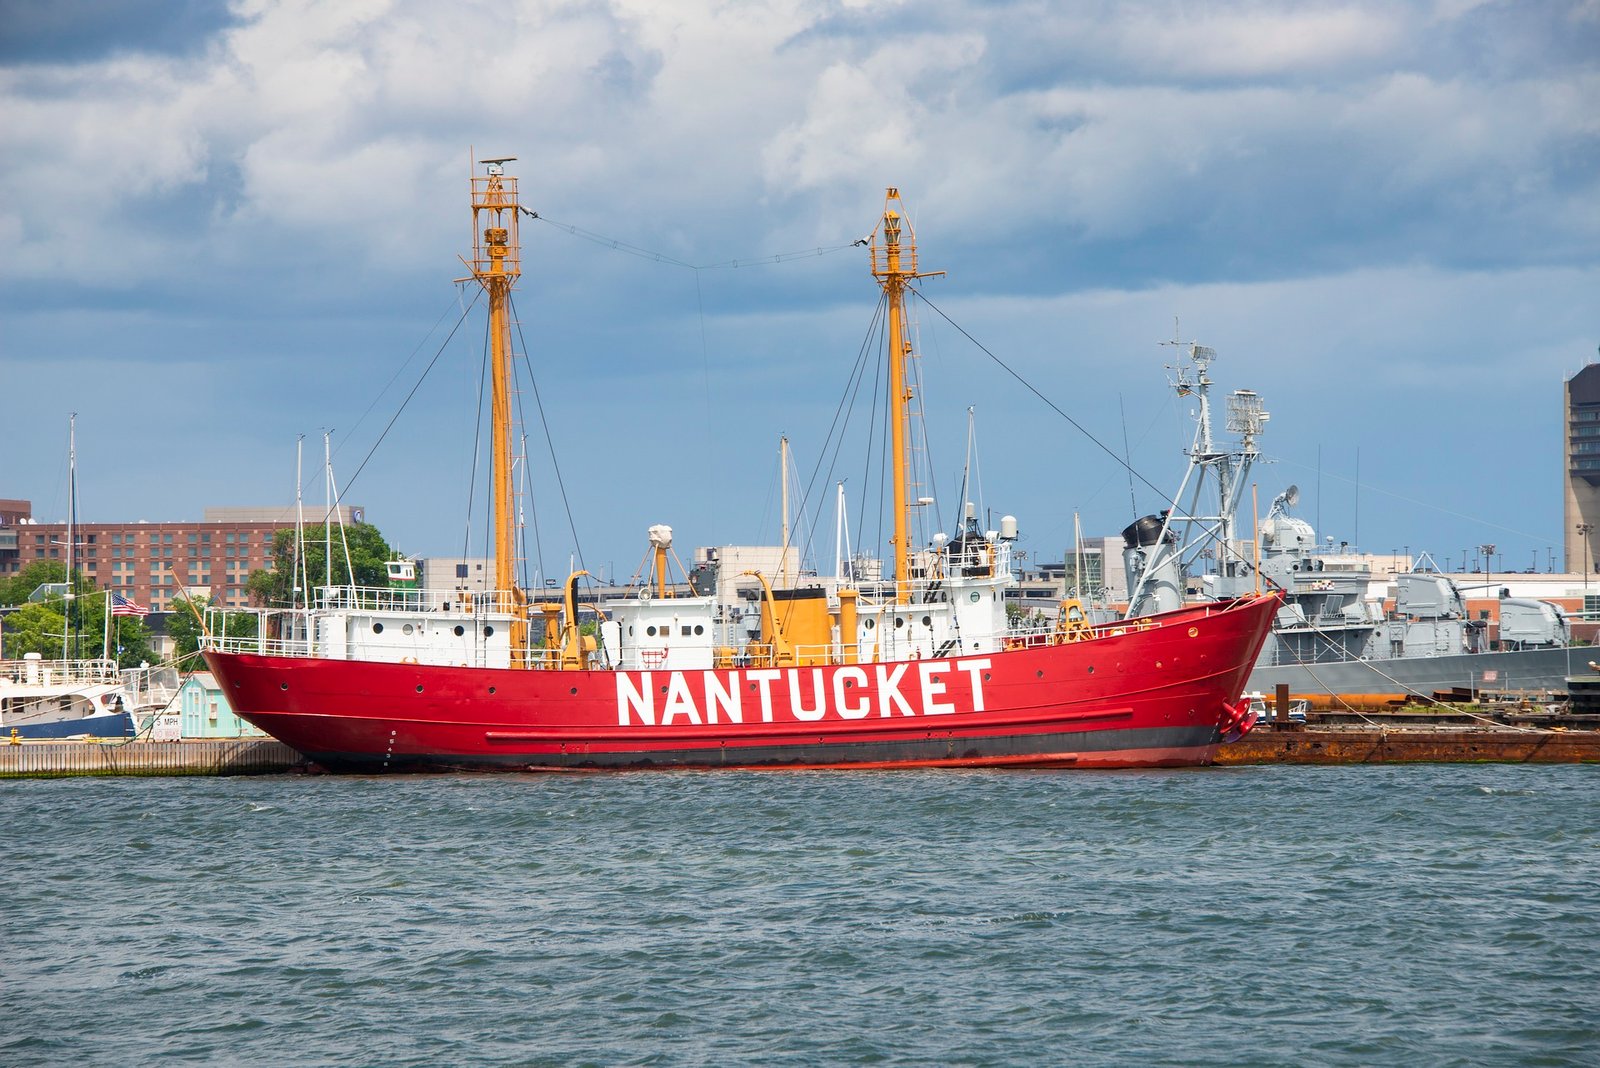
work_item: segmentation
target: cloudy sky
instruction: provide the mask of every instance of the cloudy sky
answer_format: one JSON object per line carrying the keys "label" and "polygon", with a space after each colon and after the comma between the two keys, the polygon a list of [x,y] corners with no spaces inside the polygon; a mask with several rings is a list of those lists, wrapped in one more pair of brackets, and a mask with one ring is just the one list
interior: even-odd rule
{"label": "cloudy sky", "polygon": [[[853,515],[874,537],[876,474],[857,456],[827,452],[828,431],[873,322],[877,294],[856,239],[873,230],[887,184],[900,187],[916,225],[931,302],[917,312],[932,486],[949,529],[973,406],[982,507],[1016,514],[1033,555],[1060,558],[1078,512],[1088,534],[1111,534],[1162,500],[1105,455],[1125,451],[1150,485],[1177,486],[1188,416],[1165,382],[1174,333],[1215,347],[1218,389],[1255,388],[1273,414],[1256,480],[1263,506],[1289,482],[1302,486],[1301,514],[1337,540],[1452,559],[1492,541],[1505,568],[1544,567],[1562,545],[1561,382],[1596,357],[1600,337],[1600,2],[1235,3],[607,2],[0,0],[0,393],[6,418],[0,496],[30,498],[40,519],[64,517],[68,412],[77,411],[81,517],[91,520],[199,518],[204,507],[292,501],[296,436],[307,435],[307,496],[321,500],[321,432],[333,430],[335,475],[395,544],[413,554],[455,553],[484,526],[470,495],[483,327],[471,319],[444,343],[471,293],[454,285],[471,238],[465,194],[472,156],[511,156],[529,208],[516,308],[533,378],[522,383],[539,552],[553,574],[579,553],[591,569],[625,577],[638,565],[649,523],[673,524],[680,548],[775,539],[778,435],[790,437],[823,569],[832,565],[832,482],[845,478]],[[865,433],[870,375],[851,421]]]}

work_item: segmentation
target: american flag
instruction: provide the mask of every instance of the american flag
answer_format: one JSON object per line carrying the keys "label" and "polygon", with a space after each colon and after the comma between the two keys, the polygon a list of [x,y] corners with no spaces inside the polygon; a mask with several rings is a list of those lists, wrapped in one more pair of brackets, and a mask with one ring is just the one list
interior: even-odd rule
{"label": "american flag", "polygon": [[142,619],[148,614],[149,609],[115,592],[110,592],[110,616],[134,616]]}

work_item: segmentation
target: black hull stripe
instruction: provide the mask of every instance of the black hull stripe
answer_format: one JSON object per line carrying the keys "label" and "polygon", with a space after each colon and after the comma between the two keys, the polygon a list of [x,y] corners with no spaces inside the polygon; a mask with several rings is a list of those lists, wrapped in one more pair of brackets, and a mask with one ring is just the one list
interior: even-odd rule
{"label": "black hull stripe", "polygon": [[378,771],[627,768],[703,768],[802,765],[875,765],[973,761],[1075,753],[1091,763],[1097,753],[1188,750],[1201,751],[1219,741],[1216,727],[1182,727],[1000,736],[981,738],[940,738],[893,742],[815,744],[784,746],[749,746],[591,753],[401,754],[391,755],[307,751],[307,757],[331,771],[366,773]]}

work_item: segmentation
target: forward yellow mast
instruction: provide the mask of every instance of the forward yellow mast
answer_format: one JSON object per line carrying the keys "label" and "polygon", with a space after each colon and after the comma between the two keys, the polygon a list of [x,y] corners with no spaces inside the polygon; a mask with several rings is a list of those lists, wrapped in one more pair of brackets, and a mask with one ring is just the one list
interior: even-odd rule
{"label": "forward yellow mast", "polygon": [[905,216],[897,187],[887,188],[881,227],[874,233],[870,249],[872,273],[881,283],[887,301],[890,414],[895,530],[892,541],[895,560],[895,604],[909,604],[910,588],[911,475],[910,466],[910,423],[911,377],[908,373],[912,350],[904,303],[906,283],[919,278],[940,276],[945,272],[918,273],[914,230]]}
{"label": "forward yellow mast", "polygon": [[509,294],[520,274],[519,209],[516,178],[504,175],[504,165],[516,157],[481,160],[487,173],[471,178],[474,243],[471,273],[488,295],[491,350],[491,460],[493,471],[494,589],[511,593],[515,618],[511,630],[512,665],[523,666],[527,640],[524,599],[515,582],[516,541],[512,454],[511,353]]}

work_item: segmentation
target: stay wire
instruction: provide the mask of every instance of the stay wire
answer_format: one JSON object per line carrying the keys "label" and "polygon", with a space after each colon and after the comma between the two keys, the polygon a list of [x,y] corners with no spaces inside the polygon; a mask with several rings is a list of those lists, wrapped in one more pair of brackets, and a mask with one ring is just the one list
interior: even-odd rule
{"label": "stay wire", "polygon": [[565,486],[546,413],[542,403],[542,397],[526,354],[526,344],[521,325],[514,303],[508,294],[511,316],[516,323],[519,343],[523,353],[523,362],[528,368],[530,384],[551,459],[552,468],[568,523],[580,570],[587,570],[568,495]]}
{"label": "stay wire", "polygon": [[[405,370],[422,350],[424,344],[447,318],[451,306],[447,305],[429,330],[379,391],[348,433],[346,439],[341,439],[340,443],[334,447],[334,456],[337,456],[345,441],[352,440],[354,435]],[[450,303],[459,307],[459,297]]]}
{"label": "stay wire", "polygon": [[462,563],[466,562],[470,556],[472,512],[476,489],[476,480],[481,459],[481,445],[483,418],[484,391],[488,380],[489,336],[486,329],[484,339],[478,383],[477,407],[474,426],[474,439],[467,500],[467,518],[463,535]]}
{"label": "stay wire", "polygon": [[363,471],[424,382],[477,302],[476,295],[473,301],[465,308],[415,383],[358,466],[354,475],[346,482],[340,495],[341,499],[351,491]]}
{"label": "stay wire", "polygon": [[1081,433],[1084,437],[1156,494],[1158,498],[1175,508],[1176,504],[1165,491],[1148,480],[1112,449],[1101,441],[974,337],[919,291],[907,288],[912,293],[935,312],[1021,385]]}
{"label": "stay wire", "polygon": [[[885,309],[885,301],[881,299],[860,347],[850,375],[847,380],[810,477],[801,496],[802,510],[815,491],[820,479],[830,480],[838,466],[852,411],[864,381],[868,354],[872,351],[874,334],[881,333],[880,321]],[[813,515],[807,538],[808,544],[814,539],[816,526],[821,520],[822,509],[818,507]],[[827,468],[824,475],[823,464],[826,460]]]}
{"label": "stay wire", "polygon": [[620,252],[658,263],[695,271],[729,269],[776,264],[803,258],[817,258],[864,245],[867,239],[858,239],[849,243],[747,258],[732,259],[708,264],[693,264],[669,255],[651,250],[574,225],[555,221],[537,212],[523,208],[523,213],[531,218],[586,241]]}

